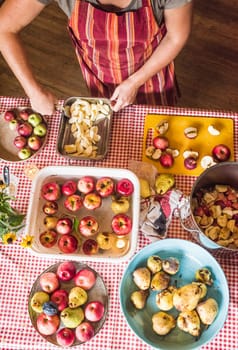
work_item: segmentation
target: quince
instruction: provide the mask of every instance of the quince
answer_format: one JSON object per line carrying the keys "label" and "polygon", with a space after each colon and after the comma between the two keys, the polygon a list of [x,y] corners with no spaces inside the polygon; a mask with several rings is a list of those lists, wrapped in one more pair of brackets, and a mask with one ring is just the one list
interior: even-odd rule
{"label": "quince", "polygon": [[162,195],[164,194],[170,189],[174,186],[175,182],[175,178],[173,174],[162,174],[158,175],[155,181],[155,189],[157,194]]}
{"label": "quince", "polygon": [[146,179],[142,178],[139,178],[140,186],[140,195],[142,198],[146,198],[150,197],[152,193],[151,192],[150,184],[149,183]]}

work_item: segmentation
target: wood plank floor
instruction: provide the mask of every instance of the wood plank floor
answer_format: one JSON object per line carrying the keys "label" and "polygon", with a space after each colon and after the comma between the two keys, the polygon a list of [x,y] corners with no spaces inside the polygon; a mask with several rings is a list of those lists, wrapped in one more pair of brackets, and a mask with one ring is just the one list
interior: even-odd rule
{"label": "wood plank floor", "polygon": [[[184,107],[217,109],[238,111],[238,0],[212,0],[208,1],[200,0],[195,0],[193,28],[189,41],[175,62],[177,75],[182,95],[178,105]],[[65,98],[72,96],[88,95],[72,46],[67,33],[67,19],[55,3],[44,10],[36,20],[23,31],[22,38],[26,45],[34,71],[40,82],[48,87],[60,98]],[[25,96],[25,93],[0,55],[0,95],[13,96]]]}

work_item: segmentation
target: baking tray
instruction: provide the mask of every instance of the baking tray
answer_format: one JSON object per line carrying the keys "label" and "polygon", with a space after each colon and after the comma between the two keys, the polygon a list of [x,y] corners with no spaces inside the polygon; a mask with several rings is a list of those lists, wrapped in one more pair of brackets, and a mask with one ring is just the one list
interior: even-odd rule
{"label": "baking tray", "polygon": [[[113,262],[118,263],[127,260],[134,252],[137,246],[137,242],[139,226],[140,198],[140,190],[139,181],[136,175],[132,172],[126,169],[86,167],[74,166],[50,166],[42,169],[38,172],[32,183],[32,189],[27,214],[25,232],[33,237],[33,243],[29,251],[34,255],[46,258],[69,259],[80,261],[91,260]],[[127,178],[133,182],[134,187],[134,191],[131,197],[131,204],[128,214],[132,219],[132,231],[125,237],[126,241],[126,245],[124,250],[119,252],[118,249],[100,250],[96,255],[87,255],[83,253],[80,247],[77,253],[69,254],[62,253],[57,246],[50,248],[46,248],[42,246],[39,240],[40,233],[46,230],[43,222],[45,215],[41,209],[45,200],[41,198],[41,187],[45,182],[56,181],[61,184],[65,181],[71,179],[76,180],[85,175],[93,176],[96,180],[101,177],[108,176],[117,181],[123,178]],[[63,207],[63,200],[59,200],[59,216],[65,215],[75,217],[79,219],[87,215],[91,215],[95,216],[99,223],[100,230],[106,232],[111,232],[111,220],[114,214],[110,208],[111,202],[111,197],[103,199],[101,207],[95,210],[87,210],[81,207],[78,212],[72,214]]]}
{"label": "baking tray", "polygon": [[[10,129],[7,121],[5,121],[4,116],[5,111],[4,113],[0,114],[0,159],[7,162],[25,162],[39,154],[40,151],[42,150],[46,143],[48,134],[48,128],[47,121],[45,117],[41,115],[42,118],[44,122],[47,126],[47,131],[46,135],[42,138],[42,144],[39,150],[35,151],[34,150],[32,154],[29,158],[25,159],[20,159],[17,154],[19,150],[15,147],[13,142],[15,138],[15,137],[19,135],[16,130],[12,130]],[[11,110],[15,112],[17,116],[20,110],[29,109],[29,107],[24,107],[20,107],[12,108]],[[34,113],[33,109],[32,112]]]}
{"label": "baking tray", "polygon": [[[109,145],[109,141],[112,123],[112,117],[113,113],[108,99],[104,98],[77,97],[76,97],[71,97],[66,100],[64,104],[60,122],[58,138],[57,143],[57,150],[59,154],[67,158],[78,160],[92,160],[96,161],[101,160],[106,156],[108,149]],[[98,147],[96,156],[92,157],[86,157],[88,156],[69,154],[64,150],[64,146],[68,144],[75,144],[75,139],[71,131],[71,124],[69,123],[70,113],[70,106],[78,99],[80,99],[92,103],[96,103],[99,101],[101,101],[109,106],[109,115],[95,123],[98,127],[98,133],[102,138],[97,142],[96,146]]]}
{"label": "baking tray", "polygon": [[[211,117],[197,116],[199,117],[176,115],[166,115],[148,114],[145,118],[143,141],[143,153],[142,157],[143,161],[154,165],[160,173],[170,173],[180,175],[184,175],[199,176],[205,169],[201,168],[200,161],[204,155],[210,155],[213,147],[218,144],[224,144],[228,146],[231,152],[230,161],[234,160],[234,142],[233,138],[234,132],[234,122],[232,118],[218,117]],[[165,120],[169,122],[169,127],[164,136],[168,138],[169,142],[169,148],[178,149],[180,153],[178,157],[174,158],[174,165],[170,168],[165,168],[161,166],[158,160],[149,159],[145,154],[145,151],[147,147],[152,145],[152,138],[158,135],[155,129],[158,124]],[[191,170],[185,168],[184,163],[183,152],[186,150],[191,150],[199,152],[199,157],[197,163],[198,165],[195,169]],[[184,129],[191,126],[198,128],[198,136],[194,139],[187,138],[184,134]],[[220,134],[216,136],[212,136],[207,130],[209,125],[212,125],[220,130]]]}

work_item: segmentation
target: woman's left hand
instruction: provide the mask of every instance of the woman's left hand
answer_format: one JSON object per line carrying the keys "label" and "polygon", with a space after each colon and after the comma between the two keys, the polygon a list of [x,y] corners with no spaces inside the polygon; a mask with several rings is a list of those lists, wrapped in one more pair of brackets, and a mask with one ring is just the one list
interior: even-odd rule
{"label": "woman's left hand", "polygon": [[129,105],[134,103],[137,93],[138,89],[130,78],[128,78],[119,85],[117,86],[112,95],[110,99],[111,101],[111,106],[112,110],[116,112],[125,107]]}

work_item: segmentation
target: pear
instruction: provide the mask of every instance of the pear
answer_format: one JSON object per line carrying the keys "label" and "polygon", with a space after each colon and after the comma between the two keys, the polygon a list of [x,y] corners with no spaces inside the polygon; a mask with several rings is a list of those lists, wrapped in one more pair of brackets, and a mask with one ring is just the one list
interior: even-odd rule
{"label": "pear", "polygon": [[151,274],[150,270],[146,267],[138,267],[133,273],[133,278],[134,282],[137,286],[139,289],[144,290],[149,289],[150,285],[151,278]]}
{"label": "pear", "polygon": [[174,293],[173,298],[173,302],[176,309],[182,312],[185,311],[190,311],[194,310],[197,306],[199,301],[200,301],[203,291],[198,284],[191,283],[183,286],[177,289]]}
{"label": "pear", "polygon": [[84,317],[84,313],[82,308],[80,307],[72,309],[69,307],[68,307],[63,310],[62,311],[60,315],[61,320],[63,323],[65,327],[71,328],[75,328],[83,321]]}
{"label": "pear", "polygon": [[30,303],[31,307],[35,312],[40,313],[43,311],[43,305],[44,303],[49,301],[50,299],[50,297],[48,293],[41,291],[37,292],[36,292],[31,299]]}
{"label": "pear", "polygon": [[169,333],[176,325],[176,321],[173,316],[163,311],[159,311],[159,312],[153,315],[152,318],[152,327],[155,333],[156,333],[159,335],[165,335]]}
{"label": "pear", "polygon": [[76,308],[86,303],[86,302],[88,298],[87,292],[82,288],[77,286],[78,287],[74,287],[70,290],[68,298],[69,298],[69,303],[68,303],[70,308]]}
{"label": "pear", "polygon": [[156,273],[155,273],[152,278],[151,282],[151,286],[150,286],[152,290],[158,291],[163,290],[167,288],[168,288],[170,281],[170,276],[166,273],[164,271],[160,271]]}
{"label": "pear", "polygon": [[198,304],[196,309],[198,314],[200,318],[202,323],[206,325],[211,325],[215,319],[219,310],[218,304],[217,304],[216,300],[212,298],[208,298],[208,299]]}
{"label": "pear", "polygon": [[147,198],[151,196],[151,189],[149,183],[146,179],[142,178],[139,178],[140,188],[140,196],[143,198]]}
{"label": "pear", "polygon": [[179,269],[180,265],[180,264],[179,260],[173,257],[170,257],[162,261],[162,267],[165,272],[171,275],[173,275],[177,273]]}
{"label": "pear", "polygon": [[146,303],[147,298],[149,295],[149,290],[137,290],[132,293],[130,298],[134,306],[138,309],[143,309]]}
{"label": "pear", "polygon": [[211,272],[208,268],[204,267],[196,271],[195,275],[195,279],[200,282],[204,283],[209,286],[211,286],[213,284],[213,280],[212,277]]}
{"label": "pear", "polygon": [[194,310],[190,311],[188,310],[180,313],[177,319],[177,324],[180,329],[192,335],[193,336],[198,337],[200,334],[201,329],[200,326],[200,320],[198,315],[196,311]]}
{"label": "pear", "polygon": [[122,196],[122,197],[115,199],[117,198],[113,198],[111,205],[111,207],[112,211],[116,214],[123,213],[127,213],[130,207],[130,203],[128,197],[126,197]]}
{"label": "pear", "polygon": [[156,304],[160,310],[165,311],[171,310],[173,307],[173,291],[168,289],[162,291],[156,295]]}
{"label": "pear", "polygon": [[147,262],[147,266],[153,274],[159,272],[162,268],[162,260],[159,256],[153,255],[152,255],[148,257]]}

